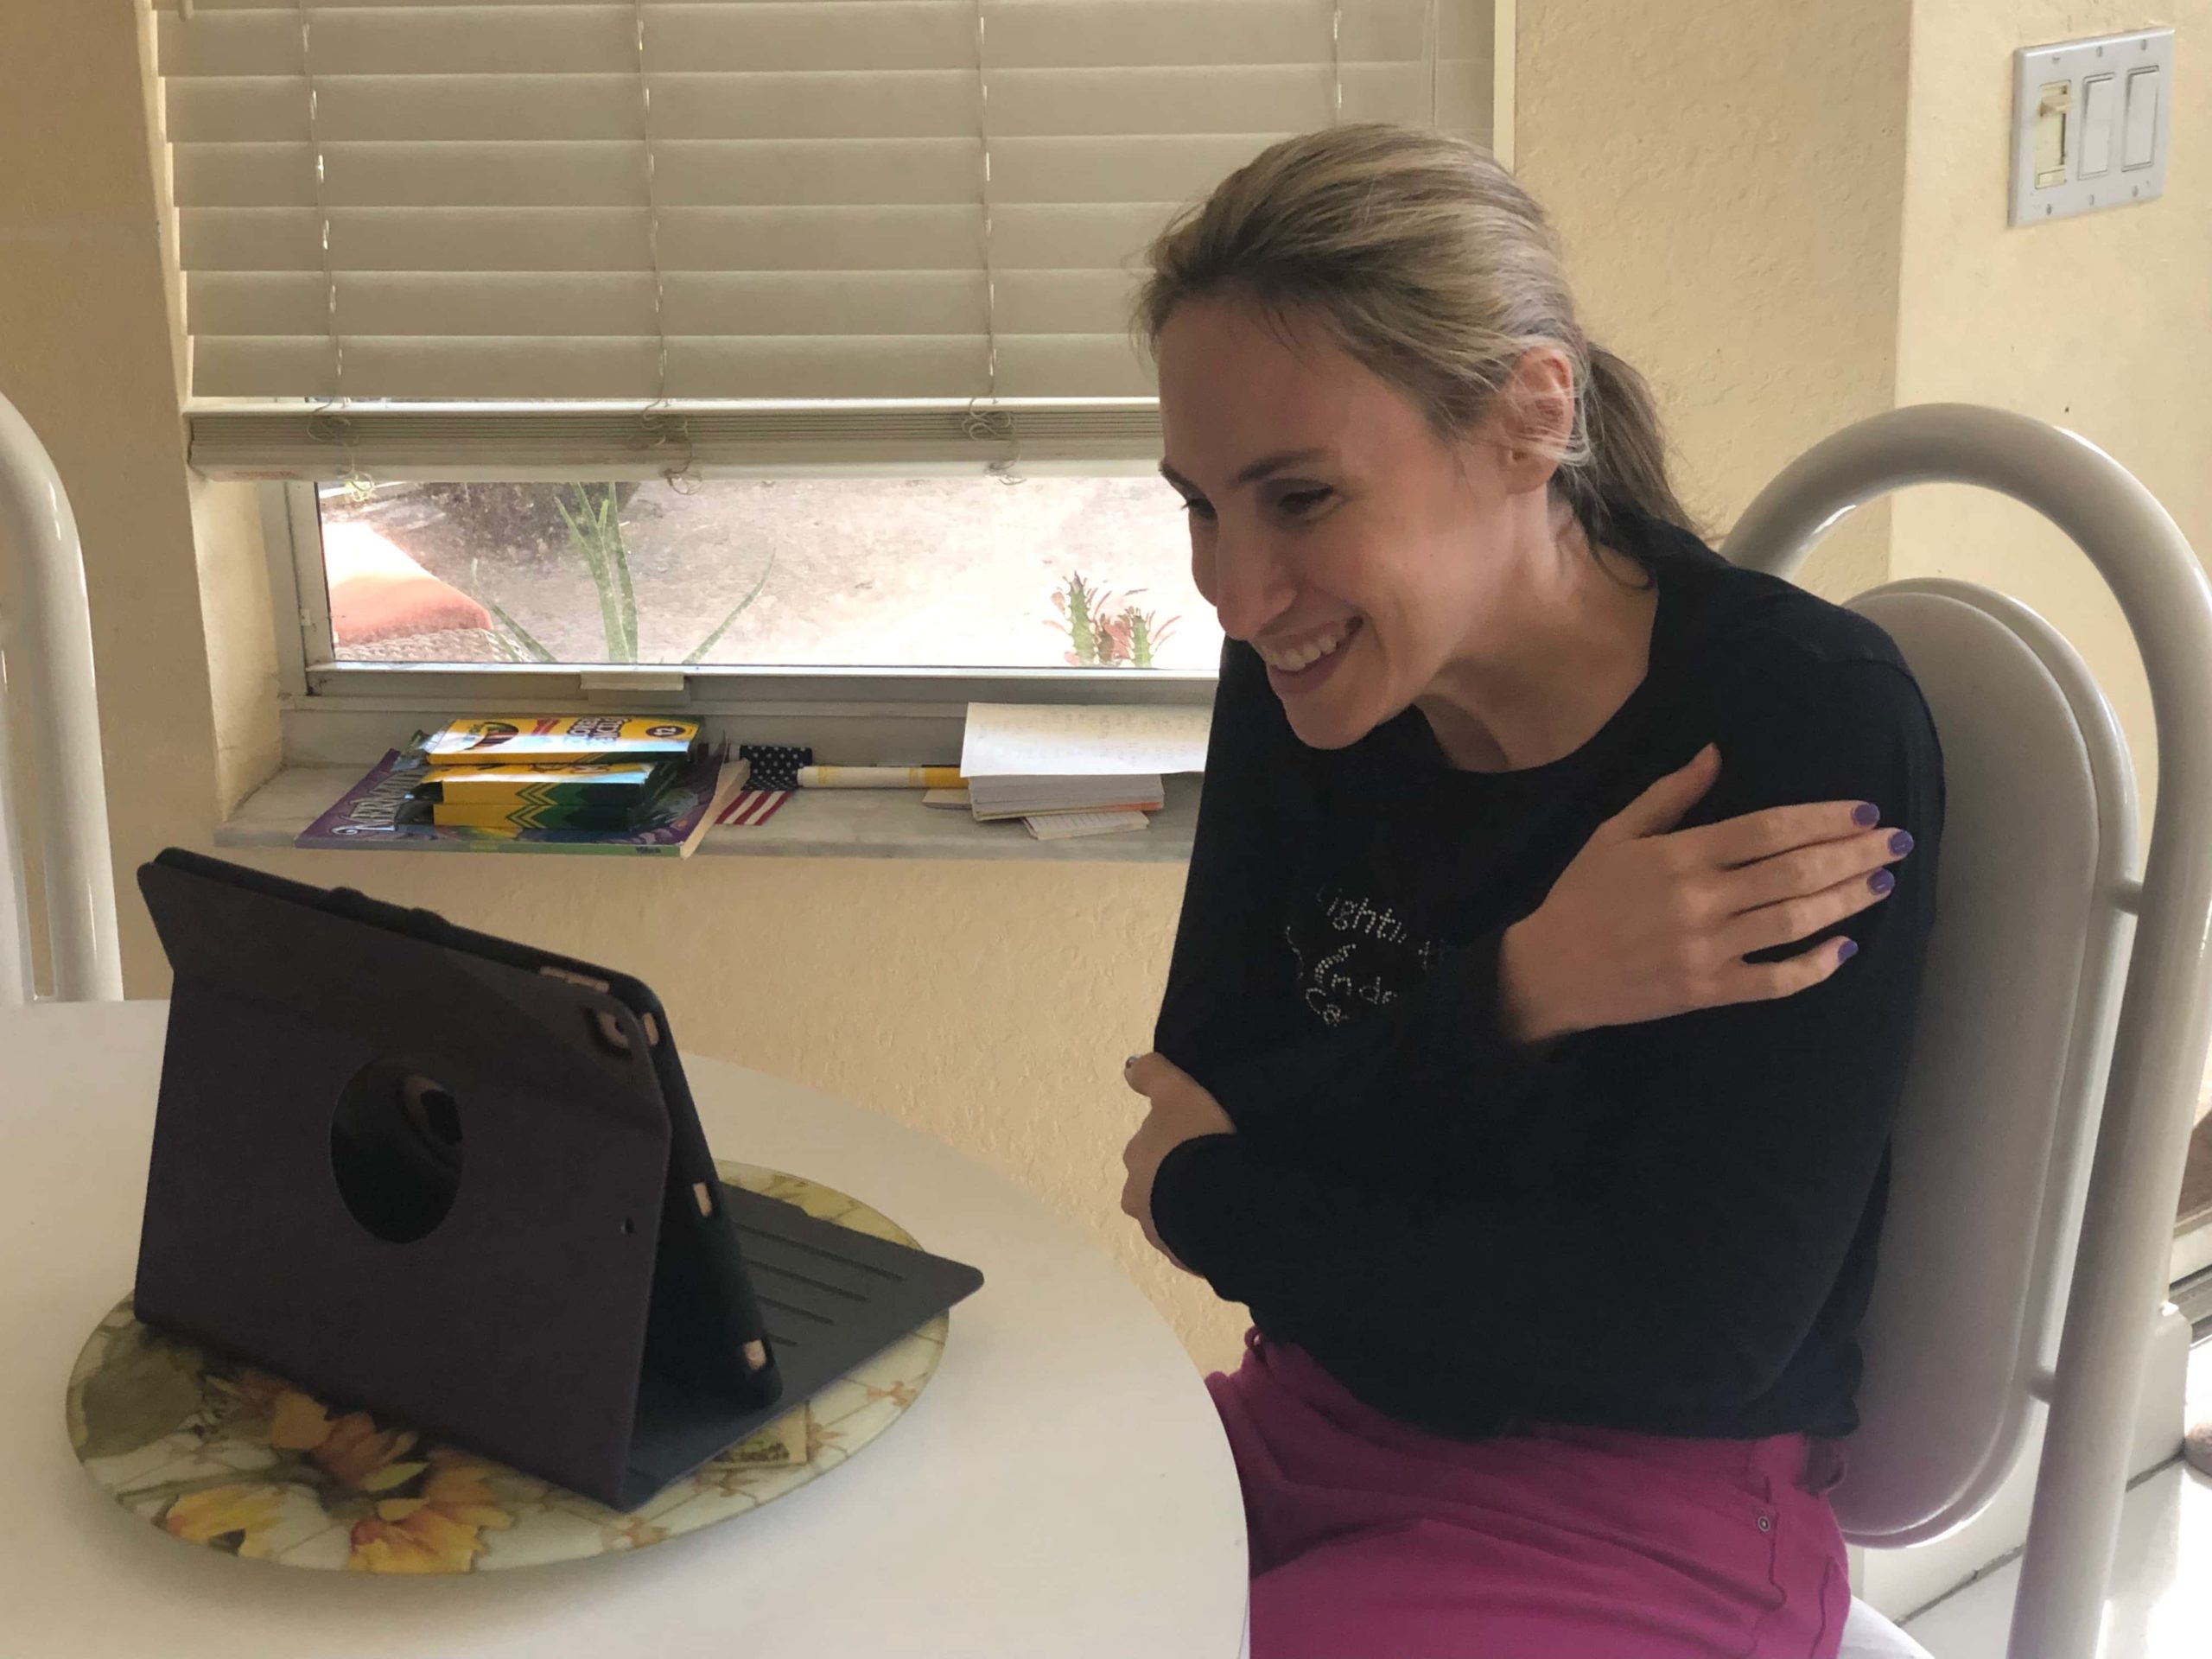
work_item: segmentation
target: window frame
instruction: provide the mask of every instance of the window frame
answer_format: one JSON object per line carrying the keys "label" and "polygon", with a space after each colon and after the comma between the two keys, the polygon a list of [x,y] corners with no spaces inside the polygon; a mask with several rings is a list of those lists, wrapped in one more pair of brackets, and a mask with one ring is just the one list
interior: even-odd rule
{"label": "window frame", "polygon": [[[753,666],[746,665],[344,664],[334,658],[316,483],[296,479],[257,483],[275,628],[278,704],[286,766],[361,764],[391,746],[410,722],[418,728],[468,714],[601,712],[620,709],[700,718],[711,738],[805,746],[845,765],[957,762],[969,702],[1156,706],[1211,706],[1217,675],[1176,670]],[[1100,460],[1031,469],[1087,475],[1150,471],[1125,461]],[[889,475],[939,469],[871,467]]]}

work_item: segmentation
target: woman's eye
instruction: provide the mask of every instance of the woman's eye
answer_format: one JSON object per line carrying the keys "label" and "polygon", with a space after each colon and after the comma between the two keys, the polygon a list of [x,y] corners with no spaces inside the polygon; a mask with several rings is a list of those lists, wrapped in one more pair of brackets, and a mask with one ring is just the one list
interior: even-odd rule
{"label": "woman's eye", "polygon": [[1190,517],[1199,521],[1211,521],[1215,515],[1211,505],[1201,499],[1187,498],[1184,504]]}
{"label": "woman's eye", "polygon": [[1334,493],[1325,486],[1285,493],[1278,500],[1279,509],[1293,518],[1307,516],[1319,508]]}

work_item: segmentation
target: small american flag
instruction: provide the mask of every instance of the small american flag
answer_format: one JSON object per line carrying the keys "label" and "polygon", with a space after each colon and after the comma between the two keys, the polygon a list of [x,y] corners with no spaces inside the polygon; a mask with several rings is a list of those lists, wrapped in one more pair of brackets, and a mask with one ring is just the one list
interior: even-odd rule
{"label": "small american flag", "polygon": [[716,819],[717,825],[734,827],[757,827],[766,823],[781,806],[789,797],[791,791],[747,788],[733,798]]}

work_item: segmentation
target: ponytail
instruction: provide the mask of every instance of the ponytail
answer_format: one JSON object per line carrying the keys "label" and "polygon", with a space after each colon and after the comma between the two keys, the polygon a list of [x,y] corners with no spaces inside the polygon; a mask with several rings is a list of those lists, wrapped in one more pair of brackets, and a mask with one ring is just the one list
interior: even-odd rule
{"label": "ponytail", "polygon": [[1586,344],[1586,366],[1579,401],[1577,439],[1561,459],[1554,486],[1593,541],[1611,543],[1617,514],[1624,511],[1690,530],[1696,526],[1677,496],[1669,476],[1665,443],[1656,400],[1643,376],[1609,349]]}

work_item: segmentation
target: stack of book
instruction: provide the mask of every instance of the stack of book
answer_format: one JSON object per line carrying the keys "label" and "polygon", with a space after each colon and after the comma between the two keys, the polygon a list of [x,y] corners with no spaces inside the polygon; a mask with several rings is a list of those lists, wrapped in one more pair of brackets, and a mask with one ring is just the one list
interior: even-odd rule
{"label": "stack of book", "polygon": [[698,741],[696,722],[588,717],[531,721],[457,721],[415,745],[423,766],[401,812],[402,820],[470,827],[629,831],[646,827],[668,817],[667,792]]}
{"label": "stack of book", "polygon": [[981,822],[1065,814],[1109,811],[1144,813],[1157,810],[1162,805],[1163,781],[1159,774],[1121,774],[1096,776],[1020,776],[970,778],[966,781],[973,816]]}
{"label": "stack of book", "polygon": [[1141,830],[1164,803],[1164,773],[1202,771],[1211,711],[1202,707],[969,704],[961,765],[973,814],[978,820],[1022,819],[1033,836],[1047,840]]}
{"label": "stack of book", "polygon": [[391,753],[296,842],[303,847],[488,847],[495,850],[630,851],[689,854],[702,836],[720,804],[744,782],[746,768],[700,743],[697,722],[658,717],[591,716],[459,720],[434,734],[421,734],[404,749]]}

